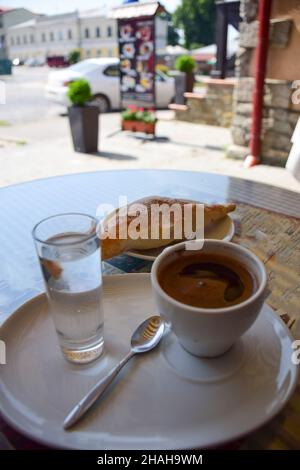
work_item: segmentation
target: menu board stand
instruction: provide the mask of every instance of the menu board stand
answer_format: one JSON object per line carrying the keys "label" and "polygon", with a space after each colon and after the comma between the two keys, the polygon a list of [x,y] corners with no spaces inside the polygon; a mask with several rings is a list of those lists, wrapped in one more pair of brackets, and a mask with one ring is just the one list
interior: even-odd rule
{"label": "menu board stand", "polygon": [[156,14],[166,11],[159,2],[148,2],[150,3],[132,4],[126,5],[115,9],[113,15],[118,21],[118,36],[120,63],[120,101],[122,109],[130,106],[141,107],[145,109],[154,108],[156,104],[155,68],[156,64],[156,42],[155,19]]}

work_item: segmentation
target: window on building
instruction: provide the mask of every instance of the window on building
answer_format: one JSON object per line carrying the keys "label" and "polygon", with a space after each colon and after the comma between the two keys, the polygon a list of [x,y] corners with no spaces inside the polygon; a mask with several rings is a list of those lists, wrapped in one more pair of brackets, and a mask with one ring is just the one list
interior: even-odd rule
{"label": "window on building", "polygon": [[33,43],[34,43],[34,36],[32,33],[30,36],[30,42]]}
{"label": "window on building", "polygon": [[94,32],[96,32],[96,36],[97,38],[101,36],[100,27],[96,27],[96,31]]}
{"label": "window on building", "polygon": [[23,43],[26,44],[27,44],[27,37],[25,34],[23,37]]}
{"label": "window on building", "polygon": [[88,28],[85,28],[84,33],[85,38],[89,38],[90,37],[89,30]]}
{"label": "window on building", "polygon": [[68,39],[72,39],[72,30],[69,29],[68,32]]}
{"label": "window on building", "polygon": [[50,35],[50,41],[54,41],[54,33],[52,32],[51,31],[49,37]]}
{"label": "window on building", "polygon": [[21,37],[17,36],[16,41],[17,45],[21,44],[20,43],[20,38]]}
{"label": "window on building", "polygon": [[109,26],[107,28],[107,36],[110,37],[112,36],[112,28],[113,27]]}
{"label": "window on building", "polygon": [[100,57],[101,55],[101,51],[102,50],[98,49],[96,55],[97,53],[97,57]]}
{"label": "window on building", "polygon": [[10,43],[11,41],[11,46],[14,46],[14,37],[11,37]]}
{"label": "window on building", "polygon": [[63,40],[63,35],[62,31],[59,31],[58,34],[58,38],[59,40]]}
{"label": "window on building", "polygon": [[86,50],[86,56],[88,59],[91,55],[91,51],[90,50]]}
{"label": "window on building", "polygon": [[41,38],[43,43],[44,42],[46,41],[46,37],[45,33],[42,33]]}
{"label": "window on building", "polygon": [[112,77],[118,77],[120,72],[119,71],[119,66],[117,65],[112,65],[108,67],[107,67],[103,73],[104,73],[104,75]]}

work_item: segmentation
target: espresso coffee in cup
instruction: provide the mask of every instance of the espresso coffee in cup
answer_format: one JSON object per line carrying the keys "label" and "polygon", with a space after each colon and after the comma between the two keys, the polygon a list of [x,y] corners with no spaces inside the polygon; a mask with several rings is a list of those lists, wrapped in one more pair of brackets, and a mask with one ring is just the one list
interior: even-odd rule
{"label": "espresso coffee in cup", "polygon": [[253,294],[257,287],[257,281],[253,273],[248,271],[246,267],[241,263],[232,258],[217,254],[209,254],[200,252],[194,253],[191,251],[175,251],[170,256],[167,261],[158,272],[158,281],[162,288],[168,295],[182,303],[201,308],[223,308],[238,304],[246,300]]}
{"label": "espresso coffee in cup", "polygon": [[266,271],[264,265],[254,253],[243,247],[230,242],[214,240],[195,241],[183,242],[167,248],[157,257],[152,267],[151,276],[153,291],[158,311],[174,332],[183,348],[194,355],[202,357],[214,357],[225,353],[253,324],[262,308],[265,296],[267,281]]}

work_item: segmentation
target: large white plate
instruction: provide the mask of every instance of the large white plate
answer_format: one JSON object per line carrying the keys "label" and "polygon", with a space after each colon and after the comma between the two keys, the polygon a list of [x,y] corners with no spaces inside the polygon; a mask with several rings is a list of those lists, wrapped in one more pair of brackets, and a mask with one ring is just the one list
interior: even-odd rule
{"label": "large white plate", "polygon": [[143,319],[156,311],[153,303],[149,274],[131,274],[106,277],[104,282],[105,316],[105,356],[90,366],[76,366],[65,361],[57,345],[55,332],[47,311],[47,305],[44,294],[25,304],[6,321],[0,330],[0,336],[7,344],[7,365],[1,366],[0,385],[0,401],[1,411],[5,419],[21,432],[38,441],[59,448],[90,449],[175,449],[214,446],[240,437],[260,426],[273,417],[285,404],[294,390],[297,379],[297,367],[291,362],[292,338],[282,321],[265,305],[261,314],[249,332],[226,354],[220,358],[202,360],[190,355],[181,348],[172,333],[165,337],[161,345],[157,350],[132,360],[122,372],[119,378],[103,398],[73,430],[68,432],[63,430],[62,423],[67,411],[127,352],[131,332]]}
{"label": "large white plate", "polygon": [[[229,241],[233,238],[235,232],[234,221],[229,215],[211,224],[205,230],[205,239],[213,239]],[[165,247],[160,247],[152,249],[144,250],[129,250],[126,254],[133,257],[150,261],[154,261],[159,254],[163,251]]]}

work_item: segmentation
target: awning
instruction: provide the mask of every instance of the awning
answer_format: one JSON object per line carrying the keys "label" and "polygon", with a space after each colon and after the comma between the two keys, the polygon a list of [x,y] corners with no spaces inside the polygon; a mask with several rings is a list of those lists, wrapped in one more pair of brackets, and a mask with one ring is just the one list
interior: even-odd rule
{"label": "awning", "polygon": [[146,16],[153,16],[161,12],[165,11],[164,7],[157,1],[154,2],[127,4],[121,6],[113,9],[111,12],[110,17],[118,19],[134,18]]}
{"label": "awning", "polygon": [[157,55],[164,55],[173,56],[177,56],[185,54],[185,55],[190,54],[190,51],[178,45],[174,46],[169,45],[165,47],[167,48],[157,50]]}

